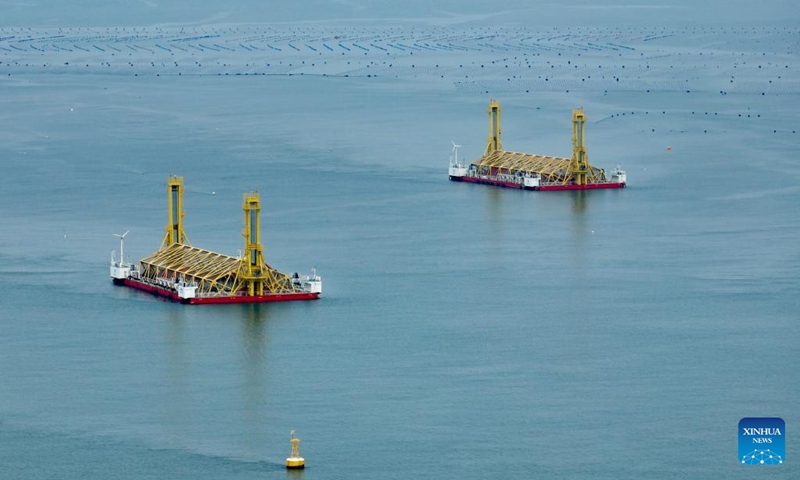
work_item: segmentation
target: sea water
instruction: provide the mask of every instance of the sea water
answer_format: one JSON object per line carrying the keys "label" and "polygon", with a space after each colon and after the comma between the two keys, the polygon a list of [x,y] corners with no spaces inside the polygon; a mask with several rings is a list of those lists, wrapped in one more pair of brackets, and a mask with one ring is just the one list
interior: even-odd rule
{"label": "sea water", "polygon": [[[296,430],[308,469],[291,478],[751,478],[756,471],[737,462],[737,421],[746,416],[782,417],[791,436],[798,417],[798,247],[797,80],[796,27],[762,25],[601,27],[492,27],[462,17],[462,24],[256,24],[142,27],[134,34],[93,29],[56,41],[58,25],[23,31],[7,25],[1,34],[0,101],[0,476],[7,478],[284,478],[290,430]],[[185,229],[193,245],[234,256],[242,249],[242,193],[258,190],[262,201],[262,238],[268,263],[286,273],[318,271],[325,281],[320,301],[254,305],[187,306],[112,285],[107,273],[110,254],[126,230],[125,254],[134,261],[158,249],[166,222],[166,179],[171,173],[185,177]],[[586,109],[588,159],[608,172],[619,163],[628,173],[627,189],[579,192],[529,192],[447,182],[447,162],[454,140],[467,161],[482,155],[487,133],[485,111],[489,98],[501,101],[505,149],[570,157],[572,108]],[[795,478],[799,451],[790,438],[785,463],[768,471],[773,478]]]}

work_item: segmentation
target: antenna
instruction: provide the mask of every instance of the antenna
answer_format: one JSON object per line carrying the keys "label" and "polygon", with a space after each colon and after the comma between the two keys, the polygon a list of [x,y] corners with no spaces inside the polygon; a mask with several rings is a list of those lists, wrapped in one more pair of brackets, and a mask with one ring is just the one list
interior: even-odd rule
{"label": "antenna", "polygon": [[120,258],[119,265],[122,266],[124,259],[123,251],[124,247],[124,240],[125,236],[129,233],[129,230],[122,234],[112,234],[115,236],[119,238],[120,238]]}

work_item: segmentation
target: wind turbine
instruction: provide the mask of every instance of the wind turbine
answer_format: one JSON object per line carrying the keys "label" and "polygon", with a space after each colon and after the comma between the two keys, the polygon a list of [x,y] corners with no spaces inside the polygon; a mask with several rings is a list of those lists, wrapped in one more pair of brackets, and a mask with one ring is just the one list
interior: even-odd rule
{"label": "wind turbine", "polygon": [[120,238],[120,258],[119,265],[122,266],[124,259],[123,251],[124,247],[124,240],[125,236],[129,233],[129,230],[122,234],[112,234],[115,236],[119,238]]}
{"label": "wind turbine", "polygon": [[458,165],[458,159],[457,155],[458,153],[458,149],[463,145],[459,145],[455,143],[455,142],[451,140],[453,147],[452,151],[454,160],[454,165]]}

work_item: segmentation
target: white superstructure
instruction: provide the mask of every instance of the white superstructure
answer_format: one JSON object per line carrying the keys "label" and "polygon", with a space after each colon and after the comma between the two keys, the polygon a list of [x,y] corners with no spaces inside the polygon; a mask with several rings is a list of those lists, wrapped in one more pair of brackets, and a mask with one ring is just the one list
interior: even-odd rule
{"label": "white superstructure", "polygon": [[613,183],[617,183],[626,184],[626,173],[618,164],[612,172],[611,181]]}
{"label": "white superstructure", "polygon": [[317,275],[315,268],[312,268],[311,275],[308,275],[301,278],[296,273],[293,279],[293,286],[305,292],[320,294],[322,293],[322,280],[321,276]]}
{"label": "white superstructure", "polygon": [[459,163],[458,158],[458,149],[462,146],[456,144],[452,142],[453,147],[450,158],[449,173],[450,178],[457,177],[463,177],[467,175],[467,168],[466,164]]}
{"label": "white superstructure", "polygon": [[525,175],[523,178],[523,186],[527,188],[538,188],[540,185],[540,178],[538,174],[533,174],[531,175]]}

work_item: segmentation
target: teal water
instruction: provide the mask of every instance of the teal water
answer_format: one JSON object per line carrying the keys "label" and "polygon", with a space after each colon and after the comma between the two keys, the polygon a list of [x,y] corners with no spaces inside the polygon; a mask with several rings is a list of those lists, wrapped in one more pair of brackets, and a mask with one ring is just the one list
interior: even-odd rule
{"label": "teal water", "polygon": [[[787,462],[766,472],[772,478],[795,478],[800,450],[792,439],[798,416],[800,217],[794,208],[798,192],[796,92],[720,94],[708,87],[693,95],[671,90],[492,91],[503,103],[504,144],[511,150],[569,156],[569,109],[585,106],[590,160],[608,169],[622,162],[631,185],[625,190],[581,192],[523,192],[447,182],[446,167],[451,139],[464,145],[460,154],[471,160],[483,151],[487,94],[453,87],[453,83],[390,77],[105,75],[97,73],[32,73],[17,65],[0,87],[0,356],[0,476],[4,478],[308,478],[752,478],[755,469],[737,464],[737,423],[744,416],[779,416],[787,422]],[[315,266],[325,281],[321,301],[270,305],[184,306],[111,285],[107,271],[109,252],[119,246],[112,234],[130,230],[124,251],[135,260],[159,247],[166,217],[165,181],[171,172],[185,177],[186,230],[194,245],[232,255],[241,248],[242,192],[261,192],[266,260],[281,271],[303,273]],[[290,430],[296,430],[308,468],[300,473],[284,472]],[[727,77],[712,70],[694,83],[711,84]],[[774,49],[769,61],[797,62]]]}

